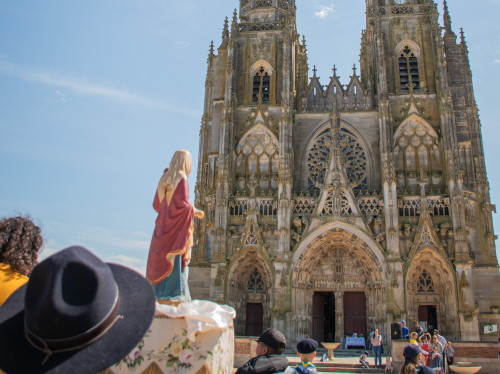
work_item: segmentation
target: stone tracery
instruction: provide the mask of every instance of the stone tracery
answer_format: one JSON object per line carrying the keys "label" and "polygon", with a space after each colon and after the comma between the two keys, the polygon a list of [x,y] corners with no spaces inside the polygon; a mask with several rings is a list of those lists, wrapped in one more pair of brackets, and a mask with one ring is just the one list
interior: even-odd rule
{"label": "stone tracery", "polygon": [[256,185],[254,186],[263,189],[273,189],[277,188],[277,176],[279,169],[278,155],[279,147],[278,141],[272,132],[262,125],[257,125],[248,132],[243,137],[236,148],[236,180],[237,188],[242,190],[249,187],[253,180]]}
{"label": "stone tracery", "polygon": [[[361,143],[354,134],[344,127],[340,128],[340,144],[342,152],[342,156],[348,180],[352,188],[363,189],[367,189],[367,177],[368,161],[366,152]],[[330,146],[332,139],[330,127],[323,131],[314,141],[308,152],[306,161],[308,170],[308,184],[310,189],[317,189],[317,185],[325,182],[324,179],[328,166],[330,151]]]}
{"label": "stone tracery", "polygon": [[439,138],[435,130],[425,121],[420,117],[416,115],[412,115],[404,122],[400,126],[396,132],[395,137],[395,154],[397,178],[399,187],[415,187],[419,181],[429,184],[439,184],[441,181],[441,157],[439,147]]}

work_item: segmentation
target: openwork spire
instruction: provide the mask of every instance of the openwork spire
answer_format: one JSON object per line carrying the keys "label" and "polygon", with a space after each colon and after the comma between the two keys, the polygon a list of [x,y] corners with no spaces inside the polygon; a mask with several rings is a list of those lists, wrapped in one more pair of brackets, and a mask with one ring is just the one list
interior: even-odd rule
{"label": "openwork spire", "polygon": [[238,15],[237,10],[235,7],[233,14],[232,22],[231,27],[231,34],[233,34],[237,32],[238,26]]}
{"label": "openwork spire", "polygon": [[222,35],[222,41],[223,43],[229,39],[229,23],[227,15],[225,18],[223,30]]}
{"label": "openwork spire", "polygon": [[451,26],[451,18],[450,16],[448,7],[447,2],[448,1],[444,0],[444,9],[443,18],[444,26],[446,33],[453,33]]}
{"label": "openwork spire", "polygon": [[210,44],[209,54],[209,58],[210,57],[214,55],[214,41],[212,40]]}
{"label": "openwork spire", "polygon": [[461,44],[465,46],[466,48],[467,46],[466,40],[463,28],[461,28],[460,31],[461,40]]}

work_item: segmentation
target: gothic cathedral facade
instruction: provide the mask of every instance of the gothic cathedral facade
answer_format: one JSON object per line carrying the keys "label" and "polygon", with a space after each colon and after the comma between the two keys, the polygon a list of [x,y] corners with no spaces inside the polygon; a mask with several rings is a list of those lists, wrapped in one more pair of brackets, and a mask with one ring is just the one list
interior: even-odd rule
{"label": "gothic cathedral facade", "polygon": [[256,335],[271,325],[283,331],[291,342],[309,335],[320,341],[341,341],[345,335],[365,333],[375,327],[388,337],[391,322],[405,319],[412,329],[416,320],[452,339],[479,341],[489,339],[483,332],[483,324],[500,323],[500,279],[490,199],[479,120],[465,40],[454,33],[445,0],[442,26],[438,21],[438,5],[432,0],[366,0],[366,28],[362,34],[359,75],[354,67],[349,83],[341,83],[336,73],[323,86],[313,69],[310,78],[306,45],[297,30],[295,0],[240,0],[239,13],[235,10],[232,21],[226,20],[219,48],[210,47],[201,131],[195,205],[206,212],[205,220],[197,222],[190,274],[190,287],[193,298],[207,299],[233,306],[237,312],[234,331],[238,335]]}

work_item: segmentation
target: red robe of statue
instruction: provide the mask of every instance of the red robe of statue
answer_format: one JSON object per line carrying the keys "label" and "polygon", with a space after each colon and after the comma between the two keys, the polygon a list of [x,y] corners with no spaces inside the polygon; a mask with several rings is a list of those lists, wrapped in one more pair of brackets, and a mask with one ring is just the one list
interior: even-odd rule
{"label": "red robe of statue", "polygon": [[176,187],[169,205],[165,196],[160,204],[158,192],[156,192],[153,204],[154,209],[158,212],[153,235],[149,252],[146,274],[146,277],[152,285],[157,284],[169,276],[173,268],[173,263],[167,260],[167,254],[182,255],[182,271],[188,263],[191,256],[194,208],[189,201],[189,188],[187,178],[182,178]]}

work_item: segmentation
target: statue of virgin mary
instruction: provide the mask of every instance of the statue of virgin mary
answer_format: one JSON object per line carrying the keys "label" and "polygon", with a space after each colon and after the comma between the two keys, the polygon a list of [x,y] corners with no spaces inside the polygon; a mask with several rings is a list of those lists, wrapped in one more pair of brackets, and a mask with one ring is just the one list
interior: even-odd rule
{"label": "statue of virgin mary", "polygon": [[159,182],[153,203],[153,207],[158,214],[150,247],[147,265],[146,277],[153,286],[157,300],[161,302],[174,303],[191,300],[188,285],[188,266],[191,256],[191,249],[193,245],[193,220],[195,216],[201,220],[204,216],[204,212],[196,209],[189,201],[189,192],[188,177],[191,170],[192,162],[191,154],[185,150],[177,150],[170,163],[169,168],[165,170]]}

